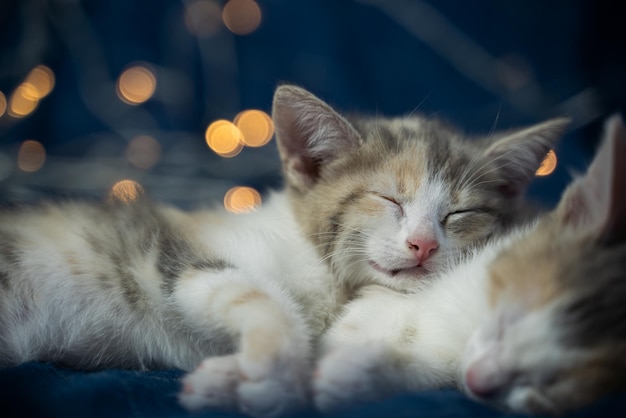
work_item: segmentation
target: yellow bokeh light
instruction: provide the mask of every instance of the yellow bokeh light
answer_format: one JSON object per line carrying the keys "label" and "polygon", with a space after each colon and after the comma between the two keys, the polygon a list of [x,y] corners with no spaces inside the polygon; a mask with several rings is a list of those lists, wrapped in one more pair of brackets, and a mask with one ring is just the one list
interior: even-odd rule
{"label": "yellow bokeh light", "polygon": [[224,207],[230,212],[238,214],[249,212],[255,210],[261,203],[261,197],[258,191],[252,188],[248,187],[237,186],[228,190],[224,198]]}
{"label": "yellow bokeh light", "polygon": [[152,137],[147,135],[141,135],[132,139],[127,146],[125,154],[129,162],[138,168],[146,170],[154,166],[158,161],[161,155],[161,147],[158,141]]}
{"label": "yellow bokeh light", "polygon": [[219,155],[226,158],[233,157],[240,153],[243,147],[243,134],[232,122],[225,120],[217,120],[208,127],[205,134],[205,138],[208,146]]}
{"label": "yellow bokeh light", "polygon": [[109,198],[111,201],[115,201],[124,203],[128,203],[136,200],[144,193],[143,189],[141,185],[135,181],[131,180],[121,180],[113,185],[109,194]]}
{"label": "yellow bokeh light", "polygon": [[28,94],[32,96],[33,99],[41,99],[48,95],[53,90],[55,83],[55,79],[54,74],[50,68],[43,65],[39,65],[30,72],[23,85],[27,86]]}
{"label": "yellow bokeh light", "polygon": [[200,38],[207,38],[214,34],[222,27],[221,8],[217,1],[197,0],[186,6],[184,17],[184,23],[190,33]]}
{"label": "yellow bokeh light", "polygon": [[156,89],[156,77],[152,70],[143,65],[136,65],[124,70],[117,81],[117,93],[121,100],[128,104],[137,105],[145,102],[152,97]]}
{"label": "yellow bokeh light", "polygon": [[546,176],[551,174],[555,169],[557,165],[557,158],[556,154],[554,150],[550,150],[542,162],[539,168],[534,175],[539,176]]}
{"label": "yellow bokeh light", "polygon": [[15,118],[19,118],[27,116],[35,110],[39,102],[36,89],[31,85],[27,83],[22,83],[12,94],[8,104],[8,114]]}
{"label": "yellow bokeh light", "polygon": [[7,102],[6,97],[3,92],[0,91],[0,116],[1,118],[4,114],[7,108]]}
{"label": "yellow bokeh light", "polygon": [[40,142],[33,140],[26,140],[21,145],[18,152],[17,163],[19,169],[26,172],[34,172],[39,170],[44,165],[46,158],[46,153],[44,147]]}
{"label": "yellow bokeh light", "polygon": [[245,35],[251,33],[259,27],[261,20],[261,10],[255,0],[229,0],[224,7],[222,13],[222,18],[227,28],[232,32],[239,35]]}
{"label": "yellow bokeh light", "polygon": [[235,125],[239,128],[242,133],[242,138],[244,145],[252,147],[259,147],[268,143],[272,137],[274,132],[274,126],[271,117],[263,111],[254,109],[244,111],[238,114],[234,120]]}

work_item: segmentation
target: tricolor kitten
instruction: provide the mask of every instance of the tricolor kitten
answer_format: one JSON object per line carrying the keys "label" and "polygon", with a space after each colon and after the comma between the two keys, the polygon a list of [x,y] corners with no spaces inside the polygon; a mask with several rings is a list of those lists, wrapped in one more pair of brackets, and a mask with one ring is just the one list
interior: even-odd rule
{"label": "tricolor kitten", "polygon": [[576,180],[566,191],[557,208],[532,225],[522,228],[477,250],[464,262],[431,283],[429,288],[415,294],[398,294],[376,286],[364,288],[362,297],[348,305],[344,315],[328,333],[324,341],[326,356],[321,359],[314,384],[314,398],[318,409],[329,410],[357,401],[371,400],[402,391],[414,391],[455,385],[476,399],[524,413],[561,413],[591,402],[614,391],[626,389],[626,213],[626,200],[623,194],[626,189],[626,129],[617,116],[607,124],[604,142],[586,175]]}
{"label": "tricolor kitten", "polygon": [[291,85],[277,89],[272,112],[286,183],[285,191],[274,193],[256,213],[236,216],[217,210],[188,213],[142,200],[128,204],[59,203],[0,211],[0,364],[9,365],[31,360],[53,361],[83,368],[106,367],[154,368],[173,367],[195,371],[185,379],[181,402],[190,409],[211,406],[231,407],[256,415],[278,415],[305,404],[316,341],[359,286],[375,283],[398,289],[415,288],[427,274],[438,271],[452,259],[514,221],[522,207],[522,195],[534,172],[565,126],[565,120],[553,120],[532,127],[471,142],[441,123],[419,117],[347,120],[309,92]]}

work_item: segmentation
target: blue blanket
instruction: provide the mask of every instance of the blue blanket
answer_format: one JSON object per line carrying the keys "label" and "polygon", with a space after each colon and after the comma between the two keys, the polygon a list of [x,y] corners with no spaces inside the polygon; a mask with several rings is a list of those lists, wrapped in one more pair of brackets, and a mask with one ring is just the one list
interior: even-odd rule
{"label": "blue blanket", "polygon": [[[36,417],[40,418],[55,417],[63,418],[81,417],[106,418],[143,417],[156,418],[163,417],[176,418],[183,417],[206,418],[235,417],[240,415],[214,410],[210,410],[194,413],[187,412],[178,405],[176,397],[182,372],[173,370],[142,372],[122,370],[107,370],[87,372],[66,369],[43,363],[28,363],[18,366],[0,370],[0,417]],[[487,418],[514,417],[476,403],[455,390],[440,390],[411,395],[403,395],[392,399],[360,406],[330,416],[339,418],[408,417],[479,417]],[[622,417],[626,415],[626,394],[603,401],[586,409],[570,414],[571,417]],[[319,415],[310,411],[297,416],[302,417],[315,417]]]}

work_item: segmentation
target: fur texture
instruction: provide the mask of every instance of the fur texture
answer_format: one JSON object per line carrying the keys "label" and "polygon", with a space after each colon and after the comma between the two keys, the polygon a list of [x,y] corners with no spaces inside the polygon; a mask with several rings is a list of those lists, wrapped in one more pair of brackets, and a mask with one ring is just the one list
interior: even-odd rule
{"label": "fur texture", "polygon": [[581,406],[626,386],[624,378],[626,346],[625,322],[626,238],[626,202],[622,196],[626,173],[621,162],[626,155],[626,130],[617,117],[608,123],[602,146],[586,175],[578,179],[568,188],[556,209],[530,225],[519,228],[469,255],[466,260],[419,293],[402,295],[376,287],[365,288],[363,296],[347,306],[342,317],[324,338],[325,355],[319,363],[314,386],[314,402],[321,410],[332,410],[352,402],[374,399],[401,391],[457,386],[476,399],[523,413],[560,413]]}
{"label": "fur texture", "polygon": [[281,86],[275,94],[273,115],[287,188],[271,195],[265,205],[250,215],[231,215],[217,209],[187,213],[143,200],[97,204],[70,202],[1,211],[0,216],[0,364],[7,365],[30,360],[52,361],[82,368],[113,367],[141,368],[174,367],[195,371],[185,378],[181,401],[190,410],[210,406],[230,407],[255,415],[276,416],[306,404],[312,361],[319,337],[361,285],[375,283],[402,290],[415,288],[468,249],[514,222],[522,206],[522,193],[567,122],[558,119],[529,128],[470,142],[450,127],[421,117],[390,119],[344,118],[311,93],[293,86]]}

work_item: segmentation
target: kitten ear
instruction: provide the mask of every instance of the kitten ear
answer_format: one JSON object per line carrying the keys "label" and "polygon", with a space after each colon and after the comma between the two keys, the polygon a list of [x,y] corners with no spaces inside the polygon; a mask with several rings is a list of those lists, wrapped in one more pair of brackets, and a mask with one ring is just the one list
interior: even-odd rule
{"label": "kitten ear", "polygon": [[493,162],[499,172],[499,177],[506,181],[501,187],[501,191],[511,197],[522,196],[548,152],[552,149],[560,138],[569,122],[568,118],[557,118],[509,133],[500,138],[489,146],[485,152],[485,157]]}
{"label": "kitten ear", "polygon": [[361,143],[361,138],[352,125],[336,112],[327,104],[306,90],[292,85],[282,85],[275,92],[273,103],[272,117],[274,122],[277,142],[286,179],[290,185],[303,192],[310,188],[319,178],[322,167],[339,157],[359,147]]}
{"label": "kitten ear", "polygon": [[605,123],[603,139],[594,159],[583,177],[577,179],[566,190],[557,209],[557,215],[563,224],[576,226],[588,226],[609,239],[622,238],[626,237],[626,198],[624,194],[626,189],[626,128],[619,115],[614,115]]}

